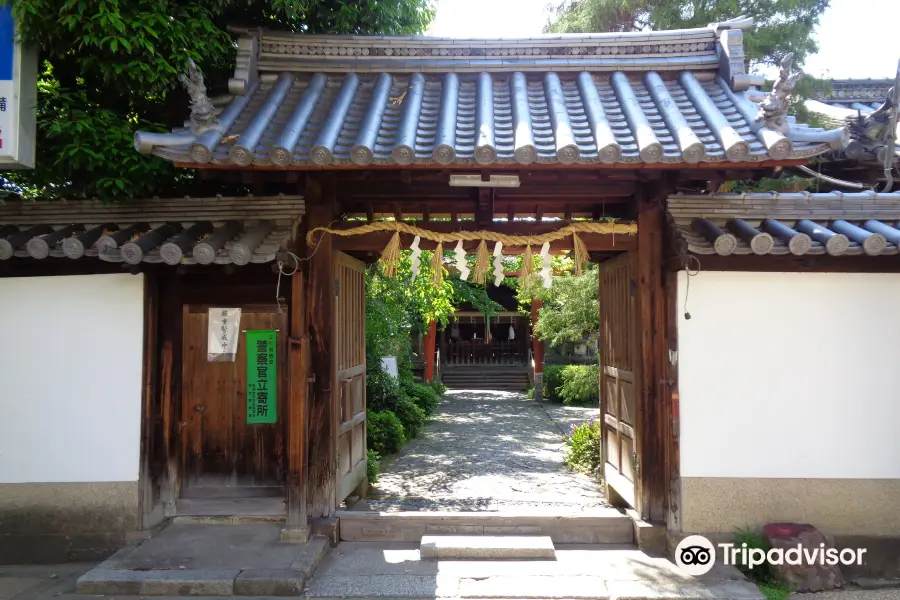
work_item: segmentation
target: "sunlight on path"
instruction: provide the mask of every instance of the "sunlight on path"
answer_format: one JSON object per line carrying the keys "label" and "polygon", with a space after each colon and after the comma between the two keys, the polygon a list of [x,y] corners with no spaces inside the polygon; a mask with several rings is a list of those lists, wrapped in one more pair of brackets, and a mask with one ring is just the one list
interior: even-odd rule
{"label": "sunlight on path", "polygon": [[474,510],[489,511],[509,509],[536,511],[582,510],[605,505],[601,488],[592,478],[571,471],[563,462],[564,446],[561,429],[578,417],[578,410],[590,413],[592,409],[566,410],[555,424],[542,406],[519,393],[467,390],[455,390],[445,395],[437,412],[419,437],[406,446],[394,460],[386,464],[377,484],[371,491],[369,504],[373,510]]}

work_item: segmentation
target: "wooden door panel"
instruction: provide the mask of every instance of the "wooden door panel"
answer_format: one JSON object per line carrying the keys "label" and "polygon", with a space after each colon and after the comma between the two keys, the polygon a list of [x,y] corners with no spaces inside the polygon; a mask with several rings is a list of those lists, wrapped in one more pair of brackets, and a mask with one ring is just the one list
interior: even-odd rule
{"label": "wooden door panel", "polygon": [[[283,431],[286,391],[284,375],[287,363],[285,319],[272,308],[242,308],[237,354],[234,362],[209,362],[207,358],[208,307],[190,307],[185,305],[183,319],[183,355],[182,420],[184,424],[183,439],[183,485],[190,487],[230,487],[283,485],[284,476],[284,444]],[[277,330],[276,424],[247,424],[247,351],[245,330]]]}
{"label": "wooden door panel", "polygon": [[335,357],[337,364],[336,386],[339,396],[339,421],[337,445],[338,493],[337,501],[341,502],[366,478],[366,410],[365,387],[366,368],[365,359],[365,267],[363,263],[343,253],[337,253],[335,261],[336,298],[335,303]]}
{"label": "wooden door panel", "polygon": [[635,453],[637,445],[635,438],[637,380],[635,375],[638,365],[638,330],[636,303],[636,284],[637,264],[635,252],[630,252],[600,265],[599,299],[600,303],[600,353],[602,434],[605,453],[604,474],[607,482],[620,497],[633,506],[635,502]]}

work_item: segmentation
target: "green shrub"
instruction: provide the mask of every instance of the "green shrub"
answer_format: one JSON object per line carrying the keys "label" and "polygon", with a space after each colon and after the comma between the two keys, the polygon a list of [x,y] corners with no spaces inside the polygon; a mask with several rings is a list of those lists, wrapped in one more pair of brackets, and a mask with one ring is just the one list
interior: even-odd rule
{"label": "green shrub", "polygon": [[401,393],[399,384],[392,376],[378,365],[369,369],[366,378],[366,397],[367,407],[369,410],[380,411],[393,410]]}
{"label": "green shrub", "polygon": [[563,368],[562,376],[563,382],[558,390],[558,394],[563,403],[567,405],[578,404],[591,404],[599,402],[599,365],[568,365]]}
{"label": "green shrub", "polygon": [[544,365],[543,370],[542,399],[549,401],[559,401],[559,389],[562,385],[563,381],[563,370],[566,365]]}
{"label": "green shrub", "polygon": [[447,387],[443,385],[440,381],[436,380],[432,380],[434,381],[425,384],[430,386],[439,396],[443,395],[447,391]]}
{"label": "green shrub", "polygon": [[[769,562],[765,561],[760,565],[755,565],[752,569],[744,562],[739,559],[739,563],[735,565],[743,574],[756,583],[767,600],[786,600],[792,590],[779,576],[777,572]],[[771,547],[763,533],[746,525],[744,529],[737,528],[732,536],[735,547],[742,547],[746,545],[747,550],[758,549],[766,553]]]}
{"label": "green shrub", "polygon": [[590,421],[571,427],[565,441],[565,461],[573,470],[599,476],[601,475],[602,460],[601,445],[601,424],[591,419]]}
{"label": "green shrub", "polygon": [[393,411],[374,411],[370,410],[367,415],[367,446],[382,456],[396,453],[407,441],[403,423]]}
{"label": "green shrub", "polygon": [[372,449],[368,449],[367,454],[367,461],[366,468],[367,480],[370,485],[376,483],[380,472],[380,455]]}
{"label": "green shrub", "polygon": [[393,411],[399,419],[403,426],[407,440],[411,439],[416,436],[424,425],[427,419],[425,412],[408,396],[401,393],[394,407]]}
{"label": "green shrub", "polygon": [[423,410],[426,416],[433,414],[439,403],[439,395],[432,386],[413,382],[404,381],[401,385],[402,391],[410,398]]}

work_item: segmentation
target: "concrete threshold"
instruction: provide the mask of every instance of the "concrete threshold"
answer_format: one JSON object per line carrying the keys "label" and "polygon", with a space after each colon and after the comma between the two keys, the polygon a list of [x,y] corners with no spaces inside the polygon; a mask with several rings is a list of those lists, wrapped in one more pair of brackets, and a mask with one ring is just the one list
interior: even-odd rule
{"label": "concrete threshold", "polygon": [[455,559],[555,559],[555,549],[550,536],[423,536],[420,546],[420,558],[425,559],[436,559],[440,558]]}
{"label": "concrete threshold", "polygon": [[340,520],[340,536],[342,541],[392,542],[419,542],[425,535],[505,536],[549,536],[554,543],[599,544],[614,544],[631,543],[635,540],[634,525],[629,517],[614,508],[599,508],[577,513],[559,514],[547,514],[511,511],[493,512],[446,512],[412,511],[385,512],[348,510],[338,511],[337,515]]}

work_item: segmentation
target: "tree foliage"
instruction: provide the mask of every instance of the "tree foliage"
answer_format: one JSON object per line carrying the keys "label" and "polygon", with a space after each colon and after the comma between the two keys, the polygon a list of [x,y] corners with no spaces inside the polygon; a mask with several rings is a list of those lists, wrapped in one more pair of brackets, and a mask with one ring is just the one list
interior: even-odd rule
{"label": "tree foliage", "polygon": [[552,287],[544,292],[542,296],[543,303],[534,332],[539,338],[548,342],[554,347],[567,342],[573,342],[596,336],[599,326],[598,271],[596,265],[588,265],[581,276],[569,275],[554,277]]}
{"label": "tree foliage", "polygon": [[699,27],[744,15],[755,18],[756,26],[752,36],[746,36],[744,40],[745,53],[751,65],[775,64],[790,51],[794,53],[796,66],[801,66],[807,56],[816,52],[818,48],[813,36],[815,27],[830,0],[563,0],[557,4],[555,17],[547,27],[549,32],[617,32],[676,29]]}
{"label": "tree foliage", "polygon": [[366,278],[366,316],[367,354],[372,357],[389,356],[399,356],[401,361],[409,354],[410,333],[417,329],[422,331],[427,323],[434,321],[440,326],[445,326],[455,311],[456,306],[467,302],[488,316],[503,310],[501,306],[489,298],[485,287],[473,285],[445,273],[440,286],[434,286],[431,265],[433,252],[422,251],[419,276],[413,278],[410,250],[400,252],[400,259],[396,275],[392,277],[385,276],[378,264],[369,267]]}
{"label": "tree foliage", "polygon": [[188,99],[177,78],[190,57],[203,69],[210,95],[227,93],[227,81],[234,69],[235,49],[227,25],[258,26],[304,33],[370,34],[415,34],[424,31],[434,14],[430,0],[14,0],[13,13],[25,42],[38,45],[40,62],[37,113],[38,127],[36,169],[3,174],[5,185],[27,196],[121,198],[125,197],[222,191],[209,189],[212,183],[198,181],[192,170],[177,170],[161,159],[138,155],[132,146],[134,129],[165,131],[182,124],[187,115]]}

